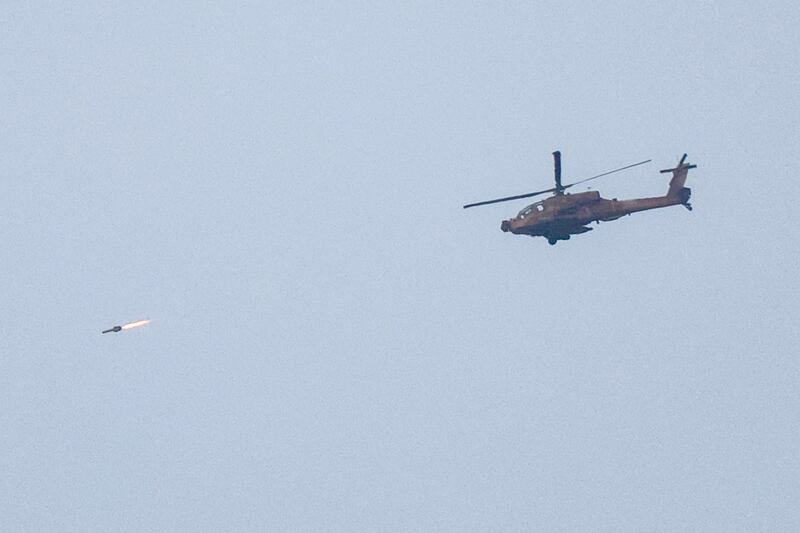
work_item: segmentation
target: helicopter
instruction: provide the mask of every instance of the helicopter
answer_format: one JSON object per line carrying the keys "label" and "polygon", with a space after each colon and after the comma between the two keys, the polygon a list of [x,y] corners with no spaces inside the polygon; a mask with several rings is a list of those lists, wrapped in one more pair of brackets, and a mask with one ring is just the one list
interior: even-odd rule
{"label": "helicopter", "polygon": [[686,163],[687,154],[683,155],[676,167],[659,171],[663,173],[673,173],[666,196],[622,200],[601,198],[599,191],[590,191],[572,194],[564,192],[573,186],[650,162],[651,160],[642,161],[606,172],[565,185],[561,181],[561,154],[559,150],[552,153],[554,160],[555,186],[545,190],[464,205],[464,209],[479,206],[532,197],[548,193],[554,193],[550,197],[525,207],[516,217],[501,222],[501,231],[515,234],[545,237],[550,245],[554,245],[560,240],[569,240],[571,236],[588,232],[594,229],[586,225],[591,222],[612,221],[635,212],[677,205],[682,205],[691,211],[692,207],[689,202],[691,190],[684,186],[689,169],[696,168],[696,165]]}

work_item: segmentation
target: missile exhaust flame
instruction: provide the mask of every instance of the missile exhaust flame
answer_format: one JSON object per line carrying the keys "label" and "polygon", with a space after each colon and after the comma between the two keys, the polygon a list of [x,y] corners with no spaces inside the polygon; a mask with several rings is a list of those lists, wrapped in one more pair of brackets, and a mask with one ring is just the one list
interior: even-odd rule
{"label": "missile exhaust flame", "polygon": [[144,320],[139,320],[134,322],[128,323],[122,326],[121,327],[122,330],[127,330],[143,326],[151,322],[151,320],[147,319],[142,319]]}

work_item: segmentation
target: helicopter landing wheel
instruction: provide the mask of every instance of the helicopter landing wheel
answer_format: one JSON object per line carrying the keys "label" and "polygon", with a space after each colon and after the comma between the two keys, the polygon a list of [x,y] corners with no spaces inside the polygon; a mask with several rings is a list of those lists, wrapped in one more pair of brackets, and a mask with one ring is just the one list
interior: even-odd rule
{"label": "helicopter landing wheel", "polygon": [[555,245],[557,243],[557,239],[550,238],[549,237],[548,242],[550,245]]}

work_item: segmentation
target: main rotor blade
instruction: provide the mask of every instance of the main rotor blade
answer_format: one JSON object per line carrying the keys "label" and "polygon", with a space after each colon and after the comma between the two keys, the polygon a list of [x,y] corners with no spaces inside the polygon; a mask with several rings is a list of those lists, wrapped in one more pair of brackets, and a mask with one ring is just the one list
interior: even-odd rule
{"label": "main rotor blade", "polygon": [[629,165],[609,171],[584,179],[574,182],[563,187],[565,189],[581,183],[583,183],[592,180],[614,173],[647,163],[653,160],[646,160],[644,161]]}
{"label": "main rotor blade", "polygon": [[[646,160],[644,161],[629,165],[609,171],[584,179],[572,183],[564,186],[552,188],[536,192],[518,195],[480,202],[464,205],[463,208],[467,208],[503,202],[531,197],[546,193],[555,192],[566,189],[575,185],[599,178],[614,173],[647,163],[653,160]],[[560,158],[558,162],[560,163]]]}
{"label": "main rotor blade", "polygon": [[556,191],[556,188],[551,188],[546,190],[530,193],[507,197],[464,205],[463,208],[467,208],[491,204],[513,200],[521,199],[531,197],[542,194]]}

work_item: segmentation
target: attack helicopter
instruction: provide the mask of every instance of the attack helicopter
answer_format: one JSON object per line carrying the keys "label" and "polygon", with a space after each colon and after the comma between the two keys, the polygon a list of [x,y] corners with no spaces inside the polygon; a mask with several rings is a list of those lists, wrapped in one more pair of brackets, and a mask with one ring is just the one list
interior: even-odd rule
{"label": "attack helicopter", "polygon": [[696,168],[696,165],[685,163],[688,154],[684,154],[675,168],[661,170],[660,173],[673,173],[666,196],[622,200],[601,198],[599,191],[590,191],[572,194],[564,192],[567,188],[650,162],[651,160],[642,161],[606,172],[565,185],[561,181],[561,154],[559,150],[552,153],[554,158],[555,186],[545,190],[464,205],[464,209],[479,206],[532,197],[548,193],[554,193],[549,198],[527,206],[516,217],[502,221],[500,230],[514,234],[545,237],[550,245],[554,245],[560,240],[569,240],[571,236],[588,232],[594,229],[586,225],[591,222],[612,221],[635,212],[677,205],[682,205],[691,211],[692,207],[689,202],[691,190],[684,186],[689,169]]}

